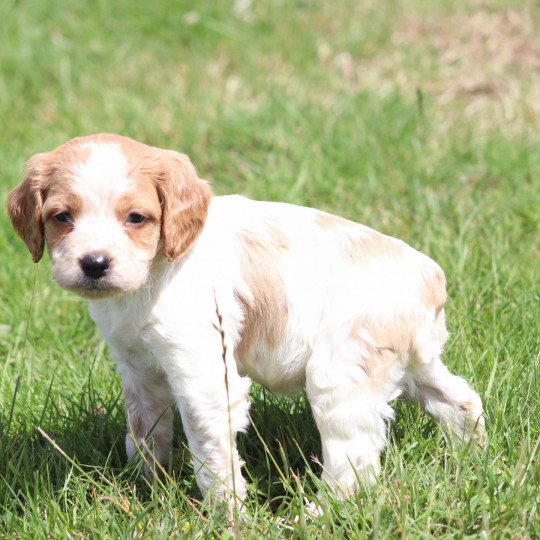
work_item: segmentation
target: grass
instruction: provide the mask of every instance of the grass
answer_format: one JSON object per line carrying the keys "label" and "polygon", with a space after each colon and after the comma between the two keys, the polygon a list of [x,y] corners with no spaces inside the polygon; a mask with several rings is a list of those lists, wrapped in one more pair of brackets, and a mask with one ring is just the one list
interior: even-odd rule
{"label": "grass", "polygon": [[[0,0],[0,119],[0,194],[3,205],[9,189],[20,180],[24,161],[35,152],[51,149],[73,136],[99,131],[118,132],[159,146],[183,149],[219,193],[241,192],[252,197],[316,206],[349,217],[401,238],[435,258],[447,272],[449,285],[447,366],[469,379],[485,401],[489,446],[483,454],[461,448],[415,408],[399,403],[378,486],[346,502],[338,502],[317,481],[320,444],[306,399],[279,399],[260,387],[253,388],[252,429],[238,441],[251,483],[245,522],[240,530],[230,531],[221,517],[201,503],[179,428],[166,479],[147,484],[137,476],[136,466],[126,466],[123,445],[125,426],[120,385],[109,356],[88,317],[84,303],[52,284],[48,260],[35,267],[2,213],[0,223],[0,535],[17,538],[222,537],[501,537],[524,538],[540,535],[540,346],[540,216],[540,40],[537,32],[540,10],[535,3],[509,0],[442,2],[264,1],[139,2]],[[322,487],[328,513],[311,521],[304,516],[303,497],[311,498]]]}

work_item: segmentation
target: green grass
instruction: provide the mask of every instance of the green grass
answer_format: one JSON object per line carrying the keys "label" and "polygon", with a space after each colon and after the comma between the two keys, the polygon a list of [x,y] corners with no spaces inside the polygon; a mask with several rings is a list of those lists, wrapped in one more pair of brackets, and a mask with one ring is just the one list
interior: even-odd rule
{"label": "green grass", "polygon": [[143,2],[0,0],[0,180],[1,203],[21,177],[24,161],[36,152],[52,149],[73,136],[100,131],[118,132],[158,146],[182,149],[191,156],[201,175],[212,180],[216,194],[238,192],[260,199],[279,200],[320,207],[370,225],[404,240],[435,258],[446,271],[449,284],[447,366],[469,379],[485,401],[489,446],[483,454],[459,447],[416,408],[399,403],[378,486],[344,503],[325,493],[326,515],[310,520],[303,515],[303,497],[312,498],[318,488],[320,442],[305,398],[279,399],[258,386],[253,390],[252,427],[239,441],[251,486],[242,529],[229,531],[221,516],[203,506],[195,485],[180,426],[166,479],[147,485],[125,461],[123,442],[125,427],[120,385],[113,364],[88,317],[84,303],[52,284],[48,260],[35,267],[4,214],[0,215],[0,536],[22,538],[229,537],[353,538],[358,537],[533,537],[540,534],[540,328],[540,71],[537,3],[505,0],[483,2],[357,1]]}

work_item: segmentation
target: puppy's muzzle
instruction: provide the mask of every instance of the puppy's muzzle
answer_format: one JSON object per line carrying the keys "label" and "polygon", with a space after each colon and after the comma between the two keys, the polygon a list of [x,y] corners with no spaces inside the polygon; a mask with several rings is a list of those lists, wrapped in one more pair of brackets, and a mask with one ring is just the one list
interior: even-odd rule
{"label": "puppy's muzzle", "polygon": [[86,255],[79,260],[80,265],[82,270],[87,277],[97,280],[103,277],[107,272],[111,264],[111,258],[104,254],[100,253],[90,254]]}

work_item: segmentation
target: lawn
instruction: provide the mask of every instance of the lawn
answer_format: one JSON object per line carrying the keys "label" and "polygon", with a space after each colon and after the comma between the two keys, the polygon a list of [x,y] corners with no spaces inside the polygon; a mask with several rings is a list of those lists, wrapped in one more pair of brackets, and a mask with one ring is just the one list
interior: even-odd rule
{"label": "lawn", "polygon": [[[318,483],[320,446],[306,398],[280,398],[260,387],[253,388],[252,428],[238,440],[251,484],[243,523],[231,529],[220,514],[205,507],[195,485],[180,424],[166,475],[149,483],[137,477],[137,465],[126,466],[124,447],[125,422],[120,384],[109,355],[87,315],[85,303],[52,284],[48,259],[35,266],[4,213],[0,213],[0,536],[19,538],[236,537],[255,538],[535,537],[540,533],[540,8],[534,1],[500,0],[463,2],[315,0],[113,2],[0,0],[0,197],[3,208],[8,191],[20,181],[25,161],[34,153],[52,149],[73,136],[102,131],[116,132],[162,147],[180,149],[191,156],[201,176],[210,179],[217,194],[238,192],[254,198],[315,206],[361,222],[402,239],[436,259],[446,271],[449,293],[447,317],[451,335],[444,358],[449,367],[470,381],[484,399],[489,446],[479,453],[460,445],[414,407],[398,402],[378,486],[340,503]],[[327,511],[320,518],[305,517],[304,498],[311,500],[320,488]]]}

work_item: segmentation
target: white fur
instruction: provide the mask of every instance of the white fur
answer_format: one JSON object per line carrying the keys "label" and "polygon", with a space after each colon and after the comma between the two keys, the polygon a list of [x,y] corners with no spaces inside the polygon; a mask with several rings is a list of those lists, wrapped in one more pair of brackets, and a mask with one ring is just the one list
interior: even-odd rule
{"label": "white fur", "polygon": [[[386,439],[387,422],[394,416],[389,403],[405,389],[432,415],[465,437],[483,422],[480,399],[464,380],[449,373],[439,359],[446,337],[443,308],[421,301],[426,277],[440,270],[433,261],[399,241],[376,235],[366,227],[344,223],[325,229],[316,223],[319,211],[280,203],[255,202],[239,196],[213,197],[203,231],[186,255],[174,263],[157,254],[153,261],[133,246],[114,217],[113,200],[131,185],[125,158],[115,145],[96,145],[87,163],[74,165],[74,174],[88,208],[61,246],[51,253],[55,278],[64,286],[77,278],[79,257],[92,250],[107,251],[118,263],[109,279],[132,292],[90,301],[90,312],[117,362],[126,393],[126,406],[132,433],[126,438],[129,457],[145,437],[153,442],[155,459],[165,460],[172,438],[172,401],[179,409],[192,454],[198,483],[203,493],[213,490],[225,498],[234,487],[239,498],[246,493],[240,469],[242,463],[235,446],[236,433],[246,429],[251,377],[274,391],[289,392],[305,387],[322,440],[324,477],[340,494],[347,494],[363,482],[371,483],[379,468],[378,459]],[[241,358],[233,354],[243,336],[246,315],[237,294],[253,301],[255,294],[241,269],[246,262],[245,234],[263,232],[269,223],[276,224],[289,245],[276,260],[287,304],[286,324],[277,345],[259,339]],[[403,318],[404,328],[412,325],[411,344],[405,353],[382,346],[380,335],[370,328],[389,328]],[[343,254],[351,237],[390,241],[396,252],[373,251],[358,261],[347,261]],[[224,360],[217,310],[221,316],[227,354]],[[366,326],[350,337],[356,320],[366,320]]]}
{"label": "white fur", "polygon": [[90,143],[81,144],[80,147],[90,149],[90,156],[82,162],[75,163],[73,167],[73,177],[78,189],[88,205],[92,208],[92,212],[98,214],[112,210],[109,202],[126,191],[132,186],[129,177],[129,164],[119,145],[112,143]]}

